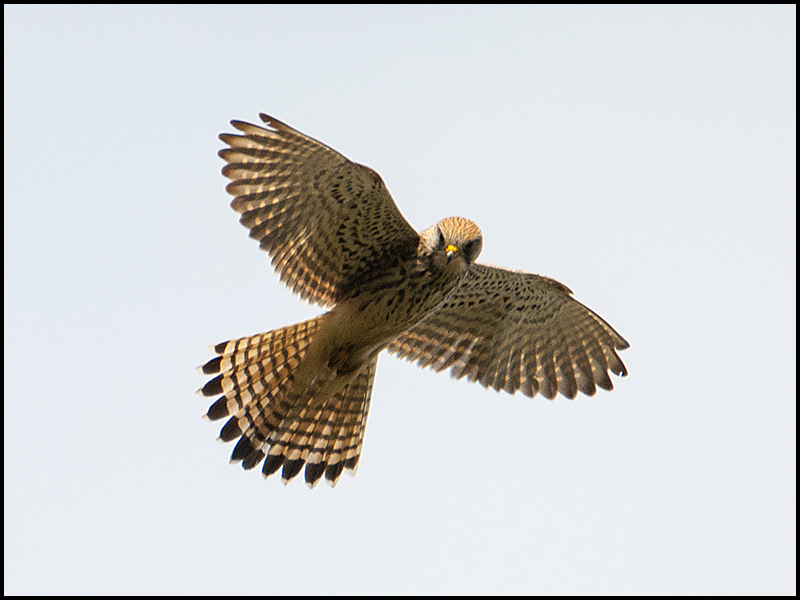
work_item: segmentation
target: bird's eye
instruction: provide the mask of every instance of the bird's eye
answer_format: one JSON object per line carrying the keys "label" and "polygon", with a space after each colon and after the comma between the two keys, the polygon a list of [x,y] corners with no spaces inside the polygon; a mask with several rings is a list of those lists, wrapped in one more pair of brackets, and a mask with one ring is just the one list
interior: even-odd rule
{"label": "bird's eye", "polygon": [[474,262],[474,261],[480,253],[482,246],[482,240],[478,239],[469,241],[464,247],[464,254],[470,262]]}
{"label": "bird's eye", "polygon": [[438,230],[438,246],[440,247],[444,247],[445,245],[445,239],[441,231],[442,230]]}

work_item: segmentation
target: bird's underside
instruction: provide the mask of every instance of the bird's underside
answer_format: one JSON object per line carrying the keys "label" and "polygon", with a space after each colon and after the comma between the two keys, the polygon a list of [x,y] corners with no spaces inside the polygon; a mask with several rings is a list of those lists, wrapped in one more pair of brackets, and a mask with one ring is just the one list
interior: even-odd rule
{"label": "bird's underside", "polygon": [[233,120],[232,125],[243,133],[220,135],[229,147],[220,151],[234,209],[241,214],[241,222],[269,255],[282,281],[303,298],[330,309],[320,317],[272,331],[215,345],[216,357],[202,367],[203,373],[215,375],[200,391],[206,396],[218,396],[206,414],[212,420],[228,418],[219,435],[225,442],[239,439],[230,458],[249,470],[262,462],[265,477],[281,469],[285,483],[305,468],[305,481],[312,486],[323,476],[334,485],[344,470],[355,471],[360,456],[378,354],[384,349],[437,371],[449,368],[453,377],[466,377],[493,389],[555,398],[558,393],[574,399],[578,392],[593,396],[597,388],[614,389],[608,371],[621,376],[628,374],[617,353],[629,345],[605,320],[572,298],[571,291],[553,279],[474,263],[483,245],[480,229],[467,219],[452,216],[417,234],[400,213],[379,175],[263,113],[264,127]]}

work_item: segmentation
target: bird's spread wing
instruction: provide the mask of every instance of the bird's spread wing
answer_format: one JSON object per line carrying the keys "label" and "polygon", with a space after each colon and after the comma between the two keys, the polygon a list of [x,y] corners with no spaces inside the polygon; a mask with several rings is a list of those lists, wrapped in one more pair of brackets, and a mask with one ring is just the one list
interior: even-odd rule
{"label": "bird's spread wing", "polygon": [[419,239],[416,232],[401,214],[381,178],[375,171],[352,162],[334,150],[269,116],[261,114],[265,127],[232,120],[232,125],[244,134],[223,134],[219,137],[231,147],[218,152],[227,163],[222,173],[232,181],[225,189],[234,196],[232,207],[242,215],[240,221],[271,256],[272,263],[285,283],[302,297],[313,303],[329,306],[355,286],[363,274],[381,272],[386,261],[410,260],[415,256]]}
{"label": "bird's spread wing", "polygon": [[613,388],[607,370],[623,377],[627,372],[616,351],[628,348],[628,343],[603,319],[571,297],[570,290],[556,281],[536,275],[475,264],[462,284],[438,311],[396,338],[388,349],[402,357],[438,371],[449,368],[454,377],[467,377],[488,387],[513,393],[519,390],[530,397],[539,392],[551,400],[559,392],[573,399],[579,391],[592,396],[598,387],[609,390]]}

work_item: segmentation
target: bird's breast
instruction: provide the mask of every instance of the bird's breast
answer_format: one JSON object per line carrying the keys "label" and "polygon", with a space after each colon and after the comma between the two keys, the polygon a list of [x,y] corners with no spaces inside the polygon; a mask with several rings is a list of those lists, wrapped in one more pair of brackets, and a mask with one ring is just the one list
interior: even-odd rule
{"label": "bird's breast", "polygon": [[385,277],[368,282],[361,286],[358,292],[336,306],[330,313],[340,340],[353,339],[367,346],[383,348],[396,336],[422,320],[438,307],[456,287],[463,274],[446,270],[435,272],[407,272],[398,277]]}

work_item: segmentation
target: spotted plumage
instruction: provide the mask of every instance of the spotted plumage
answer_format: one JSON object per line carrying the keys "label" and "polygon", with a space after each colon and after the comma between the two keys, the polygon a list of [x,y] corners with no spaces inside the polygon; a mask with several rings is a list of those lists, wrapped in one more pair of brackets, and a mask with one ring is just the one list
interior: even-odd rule
{"label": "spotted plumage", "polygon": [[450,369],[453,377],[465,377],[495,389],[554,398],[559,392],[569,398],[613,387],[607,371],[624,376],[627,372],[616,351],[629,345],[606,321],[572,298],[567,287],[546,277],[476,264],[484,240],[478,226],[460,217],[447,218],[418,234],[404,219],[378,174],[263,113],[264,127],[233,120],[241,134],[224,134],[219,137],[230,146],[218,153],[227,163],[222,173],[232,181],[227,187],[241,222],[268,253],[282,281],[303,298],[332,310],[318,317],[274,331],[215,345],[216,357],[202,367],[203,373],[216,375],[200,390],[204,396],[219,396],[206,413],[210,420],[228,418],[219,435],[224,442],[239,439],[230,458],[249,470],[262,462],[265,477],[281,469],[285,483],[305,468],[305,481],[312,486],[324,476],[333,485],[345,469],[355,471],[360,457],[378,355],[383,349],[436,370]]}

